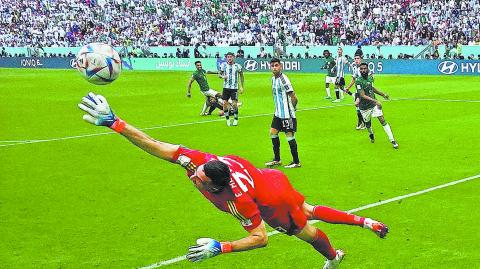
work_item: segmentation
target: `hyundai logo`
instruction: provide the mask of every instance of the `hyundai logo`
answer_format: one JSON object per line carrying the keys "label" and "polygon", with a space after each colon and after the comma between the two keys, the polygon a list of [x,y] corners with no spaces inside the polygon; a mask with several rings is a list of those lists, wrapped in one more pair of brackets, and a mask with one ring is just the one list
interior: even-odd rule
{"label": "hyundai logo", "polygon": [[249,71],[254,71],[258,69],[258,65],[257,61],[253,60],[248,60],[244,62],[244,68]]}
{"label": "hyundai logo", "polygon": [[458,65],[454,62],[450,61],[444,61],[440,63],[439,62],[438,68],[439,72],[440,72],[444,74],[449,75],[456,73],[458,69]]}

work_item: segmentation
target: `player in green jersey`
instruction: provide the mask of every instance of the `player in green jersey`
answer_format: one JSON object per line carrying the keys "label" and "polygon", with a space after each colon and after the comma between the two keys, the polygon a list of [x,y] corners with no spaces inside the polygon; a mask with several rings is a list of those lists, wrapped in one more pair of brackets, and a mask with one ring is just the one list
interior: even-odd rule
{"label": "player in green jersey", "polygon": [[360,63],[360,72],[361,76],[355,79],[355,85],[360,97],[359,108],[366,125],[367,131],[368,129],[370,139],[373,144],[374,140],[374,135],[373,130],[371,124],[371,118],[374,117],[378,118],[386,133],[394,148],[394,149],[398,149],[399,146],[394,137],[389,124],[385,121],[382,110],[382,104],[375,98],[375,94],[379,94],[387,100],[390,99],[388,95],[380,91],[373,86],[374,80],[373,76],[369,74],[368,65],[365,63]]}
{"label": "player in green jersey", "polygon": [[207,72],[202,68],[202,64],[199,60],[195,62],[196,70],[192,75],[191,79],[189,81],[187,88],[187,97],[191,98],[191,88],[193,81],[197,82],[200,88],[201,93],[205,96],[206,99],[201,113],[200,115],[208,115],[207,110],[210,104],[209,97],[217,98],[221,96],[221,94],[214,90],[209,87],[207,79],[205,74],[218,74],[218,72]]}
{"label": "player in green jersey", "polygon": [[330,51],[326,50],[324,50],[323,55],[325,58],[325,63],[322,69],[326,69],[327,71],[327,75],[325,81],[326,92],[327,96],[326,95],[325,99],[331,99],[330,88],[330,84],[335,85],[336,77],[336,64],[335,60],[331,55]]}

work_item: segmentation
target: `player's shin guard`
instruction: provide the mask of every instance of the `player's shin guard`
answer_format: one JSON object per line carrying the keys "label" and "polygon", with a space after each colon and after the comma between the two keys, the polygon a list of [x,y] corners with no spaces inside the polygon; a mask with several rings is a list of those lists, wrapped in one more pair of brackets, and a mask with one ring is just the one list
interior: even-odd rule
{"label": "player's shin guard", "polygon": [[363,227],[365,218],[361,217],[341,211],[329,207],[323,206],[315,206],[312,213],[312,219],[320,220],[328,223],[335,224],[341,224],[354,225]]}
{"label": "player's shin guard", "polygon": [[326,87],[326,93],[327,97],[331,97],[330,90],[330,88],[328,87]]}
{"label": "player's shin guard", "polygon": [[271,135],[272,144],[273,146],[274,156],[274,160],[276,161],[280,161],[280,143],[279,136],[277,135]]}
{"label": "player's shin guard", "polygon": [[300,163],[298,155],[297,144],[295,138],[296,137],[287,137],[287,138],[290,148],[294,163],[298,164]]}
{"label": "player's shin guard", "polygon": [[335,250],[330,243],[328,238],[326,234],[320,230],[316,228],[316,234],[313,241],[310,244],[320,253],[327,258],[327,259],[332,260],[336,257],[336,252]]}
{"label": "player's shin guard", "polygon": [[394,141],[395,140],[389,124],[387,123],[386,122],[384,126],[383,124],[383,127],[390,141]]}
{"label": "player's shin guard", "polygon": [[228,107],[225,111],[224,109],[224,115],[226,120],[229,121],[229,110]]}

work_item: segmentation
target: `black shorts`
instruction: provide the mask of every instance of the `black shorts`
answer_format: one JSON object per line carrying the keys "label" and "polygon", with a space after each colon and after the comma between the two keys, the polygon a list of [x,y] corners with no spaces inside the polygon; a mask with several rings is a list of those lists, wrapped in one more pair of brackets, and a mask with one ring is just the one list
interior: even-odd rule
{"label": "black shorts", "polygon": [[345,85],[345,79],[342,77],[338,78],[336,78],[335,85],[342,87],[346,86]]}
{"label": "black shorts", "polygon": [[224,88],[222,94],[222,98],[224,101],[228,101],[230,98],[235,101],[239,100],[238,99],[238,89],[232,89]]}
{"label": "black shorts", "polygon": [[354,96],[355,100],[356,100],[360,98],[360,96],[358,92],[355,92]]}
{"label": "black shorts", "polygon": [[289,132],[296,132],[297,128],[297,122],[296,118],[292,118],[282,119],[275,116],[274,117],[271,124],[271,128],[273,128],[286,133]]}

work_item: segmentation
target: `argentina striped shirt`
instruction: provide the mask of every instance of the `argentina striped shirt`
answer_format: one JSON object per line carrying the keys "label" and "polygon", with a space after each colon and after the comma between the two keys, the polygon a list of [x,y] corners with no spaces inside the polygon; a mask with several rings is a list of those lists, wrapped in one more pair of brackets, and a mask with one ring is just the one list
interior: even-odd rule
{"label": "argentina striped shirt", "polygon": [[221,71],[224,76],[226,76],[226,78],[224,78],[223,88],[232,89],[238,89],[239,77],[239,73],[242,72],[242,67],[240,64],[236,63],[231,64],[225,63],[221,66]]}
{"label": "argentina striped shirt", "polygon": [[272,76],[272,92],[274,101],[275,109],[275,116],[282,119],[296,118],[295,114],[295,110],[290,97],[288,93],[294,92],[293,88],[289,79],[285,74],[281,73],[279,77]]}
{"label": "argentina striped shirt", "polygon": [[344,77],[345,75],[344,69],[346,64],[348,64],[348,61],[345,56],[338,56],[336,59],[336,70],[337,68],[336,77],[339,78]]}

